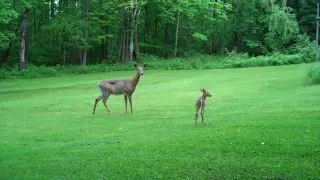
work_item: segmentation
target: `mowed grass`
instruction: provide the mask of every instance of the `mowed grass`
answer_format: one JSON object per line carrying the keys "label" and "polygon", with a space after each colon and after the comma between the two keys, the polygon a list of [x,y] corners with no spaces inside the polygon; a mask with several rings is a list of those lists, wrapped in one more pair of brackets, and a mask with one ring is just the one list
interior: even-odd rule
{"label": "mowed grass", "polygon": [[[99,94],[96,85],[99,80],[129,77],[134,75],[135,71],[104,73],[100,74],[26,80],[8,80],[0,81],[1,159],[1,171],[0,179],[256,179],[319,179],[320,173],[320,85],[305,86],[304,79],[311,64],[240,69],[182,71],[151,71],[146,69],[133,96],[134,113],[124,117],[124,103],[123,96],[111,96],[107,102],[113,114],[109,117],[101,101],[98,105],[96,115],[91,115],[94,99]],[[205,115],[207,126],[200,124],[194,127],[194,101],[201,95],[200,88],[205,88],[214,95],[206,101],[208,105]]]}

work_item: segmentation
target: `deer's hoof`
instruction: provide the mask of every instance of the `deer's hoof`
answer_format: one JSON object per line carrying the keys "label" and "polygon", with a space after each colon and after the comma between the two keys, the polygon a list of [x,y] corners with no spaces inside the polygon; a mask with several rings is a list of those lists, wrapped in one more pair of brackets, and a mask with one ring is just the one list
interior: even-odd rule
{"label": "deer's hoof", "polygon": [[124,114],[125,116],[129,114],[127,113]]}
{"label": "deer's hoof", "polygon": [[112,115],[112,113],[110,112],[107,113],[110,115]]}

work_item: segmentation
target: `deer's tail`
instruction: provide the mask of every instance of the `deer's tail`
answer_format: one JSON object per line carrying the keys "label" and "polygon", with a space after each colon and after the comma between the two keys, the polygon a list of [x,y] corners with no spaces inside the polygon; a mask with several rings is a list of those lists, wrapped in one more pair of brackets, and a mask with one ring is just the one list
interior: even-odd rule
{"label": "deer's tail", "polygon": [[99,82],[98,82],[97,86],[101,96],[103,95],[100,85],[101,81]]}

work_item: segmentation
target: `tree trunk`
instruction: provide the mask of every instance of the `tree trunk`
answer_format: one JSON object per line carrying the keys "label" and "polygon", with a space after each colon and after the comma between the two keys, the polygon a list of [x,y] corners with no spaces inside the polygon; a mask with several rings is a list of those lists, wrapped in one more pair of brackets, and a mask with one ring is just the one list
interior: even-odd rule
{"label": "tree trunk", "polygon": [[[87,64],[87,51],[89,50],[84,50],[82,54],[82,58],[81,65],[86,66]],[[85,34],[86,40],[88,36],[88,32],[86,30]],[[81,52],[80,54],[80,59],[81,57]]]}
{"label": "tree trunk", "polygon": [[188,53],[189,52],[192,50],[191,41],[192,37],[191,39],[190,33],[191,35],[192,33],[190,25],[187,26],[186,35],[186,41],[188,49]]}
{"label": "tree trunk", "polygon": [[122,28],[121,33],[122,31],[121,37],[122,41],[121,48],[121,60],[122,60],[127,63],[132,61],[134,49],[135,47],[135,51],[136,55],[139,55],[138,41],[137,28],[138,19],[139,11],[139,3],[137,2],[133,2],[136,4],[131,4],[133,8],[131,9],[125,9],[123,10],[122,21]]}
{"label": "tree trunk", "polygon": [[[106,45],[107,41],[106,38],[104,38],[101,43],[100,46],[100,59],[101,61],[105,61],[107,58],[107,43]],[[101,30],[102,34],[100,35],[104,36],[107,32],[108,34],[108,27],[106,27],[103,25],[101,26]],[[101,22],[102,21],[104,21],[104,17],[102,14],[100,17]],[[102,8],[103,4],[103,1],[101,0],[100,1],[100,5]]]}
{"label": "tree trunk", "polygon": [[83,53],[80,49],[78,52],[78,57],[79,61],[76,63],[79,64],[77,63],[82,64]]}
{"label": "tree trunk", "polygon": [[[215,54],[217,51],[217,42],[216,38],[217,26],[216,27],[214,23],[214,28],[212,37],[211,46],[211,54]],[[214,11],[212,11],[213,18],[216,19],[216,12]]]}
{"label": "tree trunk", "polygon": [[66,51],[64,46],[61,47],[62,53],[61,64],[64,65],[66,64]]}
{"label": "tree trunk", "polygon": [[168,42],[169,44],[168,40],[169,36],[168,30],[169,24],[167,23],[165,23],[164,38],[165,50],[164,48],[165,52],[164,50],[164,55],[167,60],[168,57]]}
{"label": "tree trunk", "polygon": [[29,62],[29,56],[28,47],[29,43],[28,38],[28,28],[26,27],[25,42],[25,64],[28,64]]}
{"label": "tree trunk", "polygon": [[17,70],[21,71],[24,67],[27,61],[27,48],[27,17],[29,9],[28,8],[24,8],[24,10],[21,17],[22,17],[22,19],[20,29],[20,54],[19,52],[20,58],[19,69]]}
{"label": "tree trunk", "polygon": [[122,26],[121,30],[120,45],[120,61],[125,61],[126,47],[126,10],[123,10],[122,14],[122,18],[121,22]]}
{"label": "tree trunk", "polygon": [[55,18],[54,17],[54,5],[55,7],[54,1],[56,0],[51,0],[50,9],[50,11],[51,19]]}
{"label": "tree trunk", "polygon": [[178,43],[179,28],[180,18],[180,12],[178,12],[177,15],[177,23],[175,37],[175,46],[174,53],[174,57],[177,57]]}
{"label": "tree trunk", "polygon": [[106,47],[105,49],[105,40],[103,40],[100,45],[100,58],[98,58],[102,61],[104,61],[106,59],[105,54],[106,54],[105,51]]}
{"label": "tree trunk", "polygon": [[78,50],[74,47],[72,51],[73,57],[73,63],[74,65],[78,64],[77,58],[78,59],[79,58],[78,55]]}
{"label": "tree trunk", "polygon": [[239,39],[238,33],[235,31],[234,30],[233,37],[233,49],[238,49],[238,45]]}
{"label": "tree trunk", "polygon": [[37,17],[36,12],[36,8],[33,8],[33,36],[34,42],[37,42],[37,22],[36,24]]}
{"label": "tree trunk", "polygon": [[[86,47],[83,51],[83,52],[82,56],[83,55],[81,63],[81,65],[86,66],[87,64],[87,53],[88,49]],[[85,20],[88,21],[88,12],[90,0],[85,0]],[[89,40],[88,39],[88,31],[86,28],[85,33],[85,41]]]}
{"label": "tree trunk", "polygon": [[[143,36],[144,38],[144,43],[147,44],[148,42],[147,37],[148,39],[149,34],[149,30],[150,26],[149,27],[150,19],[150,14],[149,16],[150,10],[150,5],[149,3],[143,7],[145,7],[145,17],[144,32]],[[143,51],[146,55],[148,52],[148,47],[143,47]]]}
{"label": "tree trunk", "polygon": [[86,66],[87,62],[87,51],[86,49],[83,53],[83,56],[81,65]]}
{"label": "tree trunk", "polygon": [[287,7],[287,0],[282,0],[283,7]]}
{"label": "tree trunk", "polygon": [[129,29],[130,35],[129,51],[129,57],[128,61],[130,62],[132,61],[133,53],[134,43],[133,45],[134,39],[134,32],[135,22],[135,18],[137,11],[136,7],[135,6],[132,10],[132,15],[130,21],[130,31]]}
{"label": "tree trunk", "polygon": [[127,14],[126,21],[127,19],[126,24],[126,41],[125,56],[125,61],[127,62],[131,61],[129,60],[130,58],[130,32],[131,34],[130,29],[130,14],[129,12],[125,14]]}
{"label": "tree trunk", "polygon": [[134,49],[135,51],[135,59],[138,59],[139,57],[139,48],[138,33],[138,25],[140,10],[139,6],[137,4],[137,12],[135,18],[135,27],[134,31],[135,45]]}
{"label": "tree trunk", "polygon": [[216,46],[215,42],[215,38],[213,37],[211,41],[211,54],[214,54],[215,50],[215,44]]}
{"label": "tree trunk", "polygon": [[[320,50],[319,46],[320,44],[319,39],[320,41],[319,32],[320,34],[319,29],[319,21],[317,21],[316,26],[316,43],[317,47],[316,54],[316,61],[320,61]],[[317,19],[320,15],[320,5],[318,2],[317,5]]]}
{"label": "tree trunk", "polygon": [[125,62],[127,62],[128,56],[128,23],[127,10],[124,10],[123,15],[123,36],[122,40],[123,40],[122,56],[122,60]]}
{"label": "tree trunk", "polygon": [[[158,14],[156,14],[154,25],[153,39],[157,39],[158,33]],[[153,41],[153,47],[154,45],[153,50],[153,54],[157,55],[155,54],[157,54],[157,49],[155,48],[156,44],[156,41]]]}
{"label": "tree trunk", "polygon": [[127,26],[128,22],[127,24],[128,19],[127,14],[127,10],[124,10],[124,16],[123,21],[124,19],[123,23],[124,21],[123,30],[123,56],[122,60],[124,60],[124,62],[127,62],[127,56],[128,52],[127,54],[128,48],[128,37]]}
{"label": "tree trunk", "polygon": [[[105,39],[104,44],[105,44],[104,51],[104,60],[108,60],[108,52],[109,54],[108,48],[109,48],[107,39]],[[106,33],[108,33],[108,27],[106,27]]]}
{"label": "tree trunk", "polygon": [[140,54],[139,53],[139,48],[138,39],[138,35],[137,30],[134,34],[135,41],[133,42],[135,42],[134,46],[135,44],[134,51],[134,55],[135,59],[138,59]]}
{"label": "tree trunk", "polygon": [[[119,56],[118,60],[123,60],[123,46],[124,48],[123,43],[123,38],[124,34],[122,29],[120,36],[120,44],[119,42],[120,46],[119,51]],[[123,22],[120,23],[123,25]]]}

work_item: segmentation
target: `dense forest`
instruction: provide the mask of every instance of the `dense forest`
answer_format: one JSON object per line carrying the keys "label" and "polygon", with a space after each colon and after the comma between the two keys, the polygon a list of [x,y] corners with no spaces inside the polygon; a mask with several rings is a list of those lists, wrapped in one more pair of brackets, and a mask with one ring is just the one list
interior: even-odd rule
{"label": "dense forest", "polygon": [[152,55],[163,58],[182,57],[190,56],[199,54],[224,55],[229,52],[246,53],[251,56],[263,55],[276,52],[287,53],[289,48],[302,41],[314,41],[316,36],[316,0],[310,0],[249,0],[115,0],[0,0],[0,63],[11,67],[17,65],[22,69],[27,64],[54,66],[58,64],[63,65],[71,64],[80,65],[121,62],[128,63],[142,56]]}

